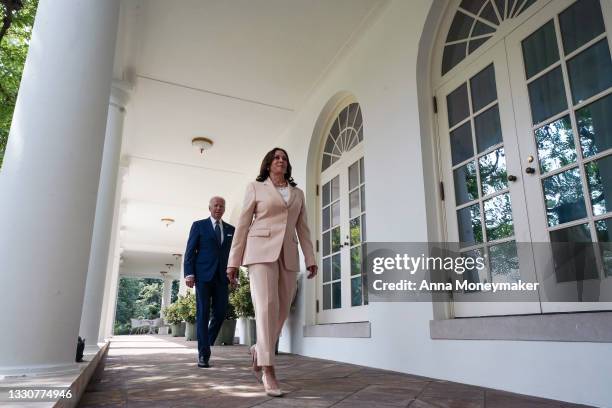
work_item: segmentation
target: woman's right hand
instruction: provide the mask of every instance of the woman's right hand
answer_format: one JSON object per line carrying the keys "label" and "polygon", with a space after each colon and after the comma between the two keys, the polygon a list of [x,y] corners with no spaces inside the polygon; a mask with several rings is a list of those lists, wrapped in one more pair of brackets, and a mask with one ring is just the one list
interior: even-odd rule
{"label": "woman's right hand", "polygon": [[236,286],[238,282],[237,278],[238,276],[238,268],[234,267],[228,267],[226,271],[226,273],[232,287]]}

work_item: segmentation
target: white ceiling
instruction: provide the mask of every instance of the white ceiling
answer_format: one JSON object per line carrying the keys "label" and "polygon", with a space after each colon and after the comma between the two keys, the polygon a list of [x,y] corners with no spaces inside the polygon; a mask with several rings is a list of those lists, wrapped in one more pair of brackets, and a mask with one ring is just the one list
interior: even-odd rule
{"label": "white ceiling", "polygon": [[[372,14],[385,0],[126,0],[119,41],[122,76],[133,84],[125,120],[123,154],[129,163],[129,174],[121,196],[127,210],[122,219],[121,245],[125,251],[121,271],[163,268],[159,255],[183,252],[191,223],[208,215],[208,199],[214,195],[222,195],[227,199],[226,221],[235,221],[246,183],[256,176],[262,158],[295,117],[301,105],[344,50],[354,42]],[[214,147],[202,156],[191,145],[191,138],[205,135],[214,141]],[[177,220],[167,228],[159,219],[168,216]],[[153,261],[161,264],[156,268],[151,265]]]}

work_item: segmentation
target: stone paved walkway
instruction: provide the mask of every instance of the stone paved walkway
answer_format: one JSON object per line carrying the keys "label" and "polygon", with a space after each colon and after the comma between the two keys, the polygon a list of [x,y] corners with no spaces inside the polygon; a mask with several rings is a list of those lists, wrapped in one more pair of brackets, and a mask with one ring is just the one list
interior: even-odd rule
{"label": "stone paved walkway", "polygon": [[561,402],[523,396],[500,391],[331,361],[281,353],[277,360],[277,371],[282,390],[287,393],[281,398],[272,398],[265,395],[263,388],[255,379],[249,369],[250,358],[247,346],[223,346],[213,347],[210,369],[199,369],[196,365],[196,343],[168,336],[141,335],[137,336],[117,336],[113,339],[102,376],[90,383],[80,403],[79,407],[182,407],[229,408],[252,407],[306,407],[367,408],[408,407],[415,408],[450,407],[454,408],[505,407],[576,407]]}

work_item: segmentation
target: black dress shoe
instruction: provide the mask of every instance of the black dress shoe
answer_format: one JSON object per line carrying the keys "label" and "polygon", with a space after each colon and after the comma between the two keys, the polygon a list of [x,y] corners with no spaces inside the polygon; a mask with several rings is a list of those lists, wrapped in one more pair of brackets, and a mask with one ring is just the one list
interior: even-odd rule
{"label": "black dress shoe", "polygon": [[198,362],[198,367],[203,368],[209,368],[210,366],[208,360],[206,359],[202,356],[200,356]]}

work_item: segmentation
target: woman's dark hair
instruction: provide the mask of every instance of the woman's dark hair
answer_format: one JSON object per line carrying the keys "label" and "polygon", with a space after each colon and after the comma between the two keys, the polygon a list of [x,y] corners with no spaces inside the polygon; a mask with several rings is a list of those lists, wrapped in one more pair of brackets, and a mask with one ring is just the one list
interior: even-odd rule
{"label": "woman's dark hair", "polygon": [[256,178],[256,181],[263,182],[269,177],[270,173],[269,169],[274,159],[276,151],[280,151],[284,152],[287,158],[287,170],[284,176],[285,180],[294,188],[297,184],[293,179],[291,175],[292,169],[287,152],[283,148],[275,147],[267,153],[262,161],[259,174]]}

